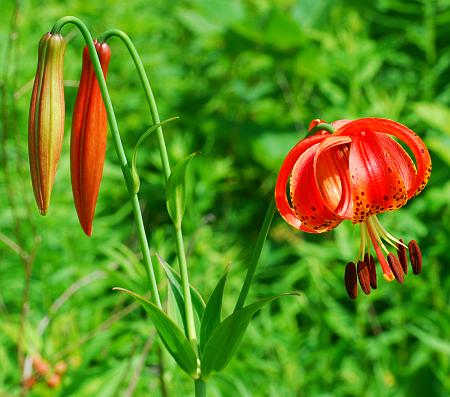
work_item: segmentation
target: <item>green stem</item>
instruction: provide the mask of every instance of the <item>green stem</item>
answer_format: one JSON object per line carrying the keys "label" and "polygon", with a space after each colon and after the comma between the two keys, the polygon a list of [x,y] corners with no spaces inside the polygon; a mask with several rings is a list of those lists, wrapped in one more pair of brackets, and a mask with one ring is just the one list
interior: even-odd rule
{"label": "green stem", "polygon": [[[150,83],[141,59],[133,43],[126,33],[117,29],[112,29],[103,33],[98,40],[105,41],[111,37],[115,36],[122,40],[129,52],[138,72],[145,94],[154,125],[160,123],[160,119],[156,103]],[[175,228],[176,232],[176,245],[182,283],[186,316],[188,329],[188,337],[192,344],[196,347],[197,340],[195,327],[193,307],[191,297],[187,266],[186,253],[185,255],[183,236],[181,228]],[[166,184],[171,173],[170,165],[162,128],[160,125],[156,130],[158,146],[161,158],[163,172]]]}
{"label": "green stem", "polygon": [[195,397],[206,397],[206,384],[201,378],[196,380],[195,381]]}
{"label": "green stem", "polygon": [[137,194],[133,193],[133,181],[127,159],[124,150],[119,131],[111,100],[98,56],[90,33],[85,24],[78,18],[71,16],[66,16],[57,21],[52,30],[52,33],[59,33],[65,24],[73,24],[79,29],[86,43],[99,85],[107,113],[109,123],[116,152],[120,163],[132,206],[134,216],[143,257],[144,264],[148,280],[153,301],[161,308],[161,303],[158,291],[155,273],[151,259],[149,247],[145,230],[140,206]]}
{"label": "green stem", "polygon": [[272,220],[276,210],[274,197],[272,199],[267,210],[261,229],[260,229],[256,244],[254,248],[244,283],[241,290],[238,300],[235,307],[234,312],[236,312],[244,306],[245,300],[248,294],[259,260],[267,235],[271,225]]}
{"label": "green stem", "polygon": [[[137,70],[143,87],[154,125],[160,123],[160,119],[156,103],[150,83],[141,59],[134,45],[134,44],[126,33],[117,29],[111,29],[104,32],[99,38],[100,41],[106,41],[111,37],[115,36],[122,40],[130,54]],[[156,130],[158,145],[160,153],[164,178],[167,183],[171,170],[162,128],[160,125]]]}
{"label": "green stem", "polygon": [[336,132],[335,126],[334,128],[333,125],[328,123],[319,123],[319,124],[312,128],[306,135],[306,137],[308,137],[315,134],[315,133],[319,131],[324,130],[331,133],[332,134]]}

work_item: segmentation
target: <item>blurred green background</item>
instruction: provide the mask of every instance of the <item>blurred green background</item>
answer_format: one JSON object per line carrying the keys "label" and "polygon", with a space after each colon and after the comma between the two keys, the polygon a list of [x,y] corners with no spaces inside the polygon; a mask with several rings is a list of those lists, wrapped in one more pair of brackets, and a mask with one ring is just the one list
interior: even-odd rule
{"label": "blurred green background", "polygon": [[[141,54],[155,93],[162,119],[177,115],[181,118],[165,127],[172,164],[197,149],[203,154],[192,162],[184,228],[192,283],[207,297],[227,265],[232,264],[224,305],[227,313],[232,310],[284,155],[304,134],[312,118],[330,120],[375,116],[395,119],[415,130],[429,146],[433,162],[433,174],[426,190],[400,210],[381,216],[382,223],[396,236],[420,241],[425,265],[419,278],[409,273],[404,284],[380,282],[378,290],[353,302],[347,298],[343,282],[344,264],[356,257],[359,244],[358,229],[347,222],[332,232],[316,236],[294,231],[277,214],[265,246],[250,299],[298,289],[302,296],[283,299],[262,310],[252,322],[239,351],[225,371],[209,381],[209,396],[448,396],[450,392],[450,267],[450,196],[450,0],[376,0],[369,2],[350,0],[151,0],[105,1],[1,0],[0,23],[0,397],[26,395],[20,384],[19,362],[26,356],[40,355],[53,365],[62,360],[69,365],[61,386],[50,390],[42,380],[27,393],[31,396],[191,396],[192,383],[159,348],[153,327],[143,311],[128,298],[110,290],[117,285],[145,293],[146,287],[126,191],[110,140],[92,238],[85,237],[78,224],[70,186],[69,159],[70,122],[81,65],[82,39],[70,25],[63,31],[69,42],[65,63],[66,97],[66,135],[49,214],[40,218],[34,200],[27,166],[27,116],[39,39],[63,15],[75,15],[86,21],[94,36],[113,26],[129,33]],[[110,43],[113,52],[108,81],[127,153],[151,122],[137,76],[122,44],[114,39]],[[166,207],[159,156],[154,138],[140,151],[141,200],[151,248],[176,265],[175,245]],[[168,289],[161,276],[161,290]]]}

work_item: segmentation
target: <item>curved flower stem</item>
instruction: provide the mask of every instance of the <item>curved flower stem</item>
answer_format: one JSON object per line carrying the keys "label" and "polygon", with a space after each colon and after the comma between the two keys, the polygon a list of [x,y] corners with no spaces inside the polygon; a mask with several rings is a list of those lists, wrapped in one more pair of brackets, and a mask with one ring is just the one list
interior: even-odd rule
{"label": "curved flower stem", "polygon": [[[103,33],[98,40],[105,41],[111,37],[115,36],[122,40],[129,52],[138,72],[145,94],[154,124],[160,123],[160,119],[152,89],[141,59],[133,43],[127,34],[120,30],[116,29],[111,29]],[[181,228],[175,228],[176,234],[176,245],[184,298],[185,311],[187,320],[188,338],[195,347],[197,343],[193,308],[191,298],[186,256],[184,246],[183,236]],[[166,184],[171,173],[170,165],[168,157],[167,150],[161,125],[156,130],[159,151],[161,158],[163,172]]]}
{"label": "curved flower stem", "polygon": [[306,135],[306,137],[313,135],[317,132],[323,130],[327,131],[332,134],[336,132],[336,128],[331,124],[327,123],[320,123],[317,125],[309,131],[308,132]]}
{"label": "curved flower stem", "polygon": [[246,277],[243,285],[237,302],[234,311],[235,312],[239,311],[243,307],[250,288],[263,247],[270,227],[272,222],[273,217],[275,213],[275,200],[273,197],[267,209],[267,211],[257,239],[247,271]]}
{"label": "curved flower stem", "polygon": [[149,247],[137,194],[133,193],[133,182],[130,170],[121,139],[110,96],[107,87],[98,56],[94,46],[92,36],[84,23],[78,18],[71,16],[67,16],[58,20],[52,29],[52,33],[59,33],[65,24],[73,24],[79,29],[86,43],[100,88],[107,113],[113,139],[115,149],[120,163],[132,206],[138,236],[143,256],[144,265],[149,283],[152,298],[159,308],[161,308],[161,303],[157,287],[156,277],[151,259]]}

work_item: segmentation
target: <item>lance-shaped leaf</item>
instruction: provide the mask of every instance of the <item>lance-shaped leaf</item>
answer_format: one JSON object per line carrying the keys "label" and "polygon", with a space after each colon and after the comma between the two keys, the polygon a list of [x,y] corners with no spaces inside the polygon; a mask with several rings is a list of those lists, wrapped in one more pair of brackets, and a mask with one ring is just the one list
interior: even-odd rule
{"label": "lance-shaped leaf", "polygon": [[39,44],[37,69],[31,99],[28,126],[28,142],[30,170],[34,194],[39,210],[42,215],[46,214],[49,206],[51,194],[61,151],[64,132],[65,106],[64,101],[63,65],[66,43],[63,37],[58,34],[46,33],[41,39]]}
{"label": "lance-shaped leaf", "polygon": [[229,362],[235,353],[253,315],[265,305],[274,300],[286,295],[297,295],[297,293],[289,293],[266,298],[245,307],[232,314],[225,319],[215,328],[204,349],[201,358],[201,374],[202,378],[206,378],[214,371],[221,371]]}
{"label": "lance-shaped leaf", "polygon": [[177,229],[180,229],[185,209],[185,197],[186,195],[185,190],[186,168],[192,159],[200,153],[196,152],[188,156],[177,164],[172,171],[168,180],[166,188],[166,196],[168,213]]}
{"label": "lance-shaped leaf", "polygon": [[207,303],[203,317],[202,317],[200,333],[200,351],[203,352],[204,348],[210,337],[213,332],[220,323],[221,318],[221,314],[223,295],[225,285],[228,273],[228,270],[222,277],[219,281],[212,293]]}
{"label": "lance-shaped leaf", "polygon": [[190,343],[178,326],[160,309],[154,304],[143,297],[131,291],[120,288],[113,288],[116,290],[127,293],[135,299],[148,313],[154,325],[164,344],[181,369],[183,369],[187,374],[193,378],[197,378],[197,357]]}
{"label": "lance-shaped leaf", "polygon": [[142,144],[152,133],[154,131],[159,128],[163,125],[171,121],[175,120],[180,117],[176,116],[155,124],[149,128],[141,135],[136,143],[132,153],[131,162],[131,172],[133,180],[133,193],[138,193],[140,188],[140,178],[137,169],[137,154],[139,148]]}
{"label": "lance-shaped leaf", "polygon": [[[164,270],[165,272],[175,298],[178,307],[184,323],[186,326],[185,310],[184,301],[181,278],[179,274],[158,254],[157,255],[158,261]],[[190,286],[191,297],[194,310],[197,314],[199,319],[201,320],[204,314],[205,308],[205,303],[199,292],[192,286]]]}

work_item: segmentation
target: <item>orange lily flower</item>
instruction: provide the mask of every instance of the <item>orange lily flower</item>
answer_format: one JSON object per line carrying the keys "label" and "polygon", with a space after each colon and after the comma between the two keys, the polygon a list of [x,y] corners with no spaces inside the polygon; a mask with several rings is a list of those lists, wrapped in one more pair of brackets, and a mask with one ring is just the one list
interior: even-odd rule
{"label": "orange lily flower", "polygon": [[[300,141],[288,154],[283,163],[276,182],[275,197],[278,211],[289,224],[297,229],[311,233],[320,233],[332,230],[345,219],[361,225],[361,245],[357,267],[353,262],[349,262],[346,269],[345,280],[349,296],[353,299],[357,296],[357,279],[366,295],[370,293],[370,287],[376,288],[376,277],[374,260],[370,253],[371,243],[386,280],[403,282],[407,267],[406,250],[408,250],[415,275],[421,271],[422,257],[417,243],[413,240],[407,246],[386,231],[377,218],[377,214],[401,208],[411,198],[423,190],[431,174],[431,159],[426,146],[414,132],[398,122],[380,118],[364,118],[353,121],[341,119],[329,125],[318,119],[311,123],[309,132],[315,134]],[[399,143],[391,137],[396,138],[407,146],[414,156],[415,163]],[[397,256],[389,252],[383,241],[394,246]],[[290,202],[285,191],[289,180]]]}

